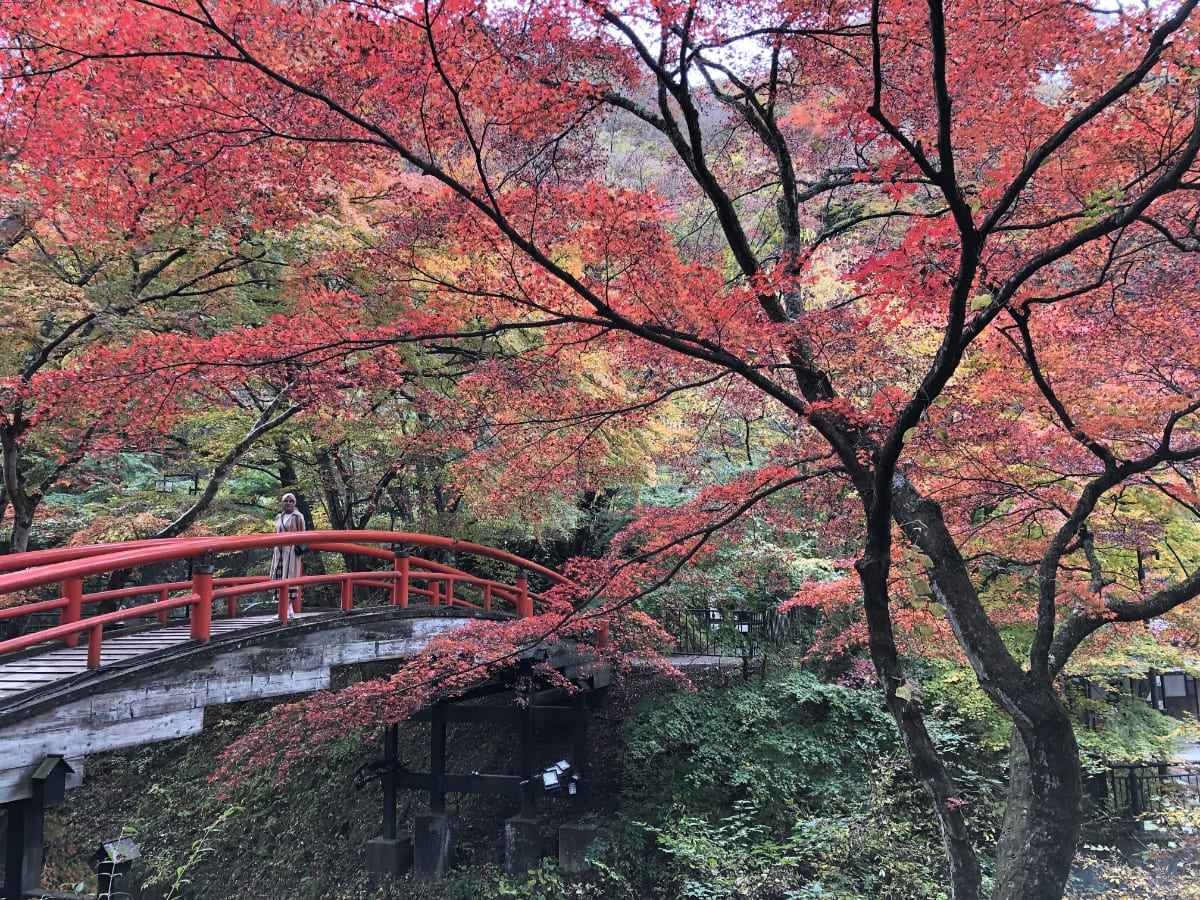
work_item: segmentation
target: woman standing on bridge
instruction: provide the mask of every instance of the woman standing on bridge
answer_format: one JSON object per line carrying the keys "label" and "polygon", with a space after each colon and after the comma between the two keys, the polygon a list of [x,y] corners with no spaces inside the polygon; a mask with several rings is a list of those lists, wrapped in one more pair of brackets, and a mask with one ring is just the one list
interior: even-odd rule
{"label": "woman standing on bridge", "polygon": [[[296,578],[301,576],[301,549],[294,545],[288,544],[275,547],[272,554],[271,571],[271,579],[276,580]],[[282,500],[282,512],[275,517],[275,529],[276,533],[287,532],[301,532],[307,530],[303,514],[295,508],[297,501],[294,493],[284,493]],[[293,585],[288,587],[288,597],[292,611],[299,612],[299,599],[298,586]],[[279,595],[276,590],[276,600],[278,603]]]}

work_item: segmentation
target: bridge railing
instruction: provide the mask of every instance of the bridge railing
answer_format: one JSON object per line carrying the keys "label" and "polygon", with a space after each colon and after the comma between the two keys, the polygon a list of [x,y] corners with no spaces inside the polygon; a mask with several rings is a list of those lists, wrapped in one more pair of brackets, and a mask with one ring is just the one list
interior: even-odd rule
{"label": "bridge railing", "polygon": [[[86,634],[89,668],[98,668],[104,627],[139,618],[155,618],[164,625],[171,610],[185,610],[191,639],[209,641],[215,604],[223,603],[226,614],[236,618],[241,597],[274,591],[278,620],[286,623],[290,612],[300,612],[300,598],[304,585],[339,584],[341,610],[353,609],[356,585],[386,588],[390,605],[406,608],[414,598],[431,606],[454,606],[485,610],[510,608],[520,617],[533,615],[535,596],[529,590],[529,573],[537,573],[554,584],[567,581],[557,573],[504,551],[450,538],[401,532],[309,532],[143,541],[42,551],[0,558],[0,596],[57,586],[61,596],[0,608],[0,622],[37,613],[59,613],[59,624],[0,642],[0,654],[58,643],[75,648]],[[391,562],[390,569],[342,572],[276,580],[260,575],[215,578],[213,560],[220,553],[306,543],[311,552],[337,552],[347,558],[372,558]],[[193,560],[191,580],[84,593],[84,578],[180,559]],[[450,550],[503,562],[515,570],[512,583],[482,577],[412,554],[413,549]],[[154,597],[150,602],[84,617],[84,607],[104,602],[115,603],[139,597]],[[473,589],[476,602],[461,595],[464,586]]]}

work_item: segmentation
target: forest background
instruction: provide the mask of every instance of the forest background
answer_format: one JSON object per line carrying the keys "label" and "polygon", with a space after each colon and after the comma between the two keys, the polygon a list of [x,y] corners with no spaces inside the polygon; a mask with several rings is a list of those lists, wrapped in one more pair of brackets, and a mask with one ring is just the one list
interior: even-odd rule
{"label": "forest background", "polygon": [[[1061,897],[1083,825],[1083,751],[1061,691],[1066,678],[1084,672],[1187,667],[1195,650],[1197,409],[1198,91],[1196,2],[1088,9],[1069,2],[840,4],[352,3],[261,0],[69,4],[4,1],[0,6],[4,41],[3,499],[14,551],[61,542],[260,529],[280,489],[297,488],[306,517],[320,528],[383,526],[447,533],[570,564],[584,588],[569,610],[645,637],[642,615],[677,605],[799,605],[819,615],[813,659],[849,661],[865,653],[938,830],[944,891],[956,899]],[[993,821],[976,814],[929,686],[928,666],[967,671],[992,706],[967,743],[1010,752],[1005,796]],[[156,492],[191,480],[195,494]]]}

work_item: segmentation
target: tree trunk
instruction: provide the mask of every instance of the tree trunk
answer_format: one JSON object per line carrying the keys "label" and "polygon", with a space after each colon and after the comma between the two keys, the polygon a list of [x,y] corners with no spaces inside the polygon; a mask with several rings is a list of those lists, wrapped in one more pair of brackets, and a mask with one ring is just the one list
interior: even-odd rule
{"label": "tree trunk", "polygon": [[4,423],[0,428],[0,446],[2,450],[3,475],[7,496],[12,508],[13,522],[9,553],[19,553],[26,551],[31,533],[35,511],[41,497],[27,491],[24,472],[24,461],[19,439],[20,421],[14,424]]}
{"label": "tree trunk", "polygon": [[[12,531],[8,553],[25,553],[32,529],[34,511],[40,498],[28,496],[26,492],[21,447],[16,432],[19,428],[19,417],[14,417],[16,423],[0,422],[0,459],[6,496],[12,508],[13,520]],[[29,623],[29,616],[19,616],[8,620],[3,630],[3,637],[8,639],[23,635]]]}
{"label": "tree trunk", "polygon": [[[997,877],[991,900],[1061,900],[1081,825],[1082,776],[1071,719],[1058,698],[1049,672],[1032,673],[1020,667],[1004,646],[999,634],[988,618],[936,502],[923,497],[901,477],[893,483],[896,520],[909,539],[931,558],[927,569],[934,591],[983,689],[1014,721],[1009,797],[997,852]],[[937,796],[928,776],[922,775],[922,782]],[[909,749],[919,775],[921,762]],[[874,592],[882,594],[886,586],[878,585]],[[877,558],[884,559],[881,540]],[[954,854],[948,845],[948,854],[953,866]],[[873,606],[868,602],[865,607],[869,617]]]}
{"label": "tree trunk", "polygon": [[929,794],[941,834],[949,868],[949,884],[952,900],[979,900],[982,884],[981,870],[953,783],[925,726],[919,703],[901,669],[890,618],[887,579],[887,535],[885,531],[880,536],[874,552],[868,551],[857,565],[864,593],[864,605],[871,656],[885,693],[885,702],[896,723],[914,771]]}
{"label": "tree trunk", "polygon": [[1077,746],[1069,715],[1048,687],[1034,696],[1027,722],[1013,730],[1010,778],[1006,812],[997,851],[996,883],[991,900],[1061,900],[1069,874],[1082,822],[1082,777]]}

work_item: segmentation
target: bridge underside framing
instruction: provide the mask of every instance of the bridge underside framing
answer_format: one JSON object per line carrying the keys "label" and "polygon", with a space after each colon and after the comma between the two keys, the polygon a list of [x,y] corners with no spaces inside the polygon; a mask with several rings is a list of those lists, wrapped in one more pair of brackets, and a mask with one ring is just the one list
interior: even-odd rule
{"label": "bridge underside framing", "polygon": [[[411,861],[416,879],[428,882],[442,877],[450,866],[458,829],[453,817],[446,812],[447,793],[497,795],[519,803],[519,813],[505,822],[505,869],[514,874],[537,866],[542,857],[544,821],[539,818],[539,799],[551,791],[570,796],[573,819],[561,829],[572,837],[581,830],[577,818],[588,812],[591,790],[588,755],[589,711],[604,702],[611,679],[611,670],[577,654],[573,645],[559,645],[517,663],[495,680],[455,699],[438,703],[411,716],[410,721],[429,722],[429,771],[411,771],[397,756],[397,724],[384,729],[384,757],[365,767],[371,774],[359,778],[358,786],[377,776],[383,788],[382,833],[367,847],[367,871],[373,881],[402,875]],[[494,735],[498,729],[508,729],[519,749],[519,774],[455,772],[448,769],[447,724],[464,724],[485,727]],[[420,791],[428,796],[428,811],[415,817],[411,843],[397,833],[396,808],[398,790]],[[512,685],[520,681],[537,684],[540,678],[531,663],[535,660],[557,670],[574,688],[540,685],[532,692],[518,698]],[[548,737],[570,735],[570,750],[560,764],[544,757]],[[560,863],[569,870],[582,864],[587,845],[565,855],[562,848],[573,840],[560,834]],[[470,701],[508,694],[504,703],[480,705]]]}
{"label": "bridge underside framing", "polygon": [[63,789],[81,784],[85,755],[196,734],[203,729],[205,707],[327,689],[334,667],[409,657],[420,651],[430,639],[462,625],[465,619],[482,617],[457,610],[405,610],[389,609],[316,615],[299,624],[282,625],[277,622],[214,635],[210,642],[131,659],[12,698],[0,712],[0,801],[7,813],[5,884],[0,891],[0,900],[19,900],[26,895],[39,896],[42,853],[41,821],[46,802],[44,785],[36,776],[47,760],[62,760],[57,773]]}
{"label": "bridge underside framing", "polygon": [[321,690],[329,687],[331,670],[339,666],[409,657],[420,651],[430,639],[460,626],[466,618],[480,618],[454,610],[398,610],[392,608],[343,614],[335,613],[284,626],[276,623],[216,636],[209,642],[99,670],[82,679],[12,701],[0,711],[0,804],[33,796],[32,770],[48,755],[61,755],[75,771],[67,786],[80,783],[85,755],[195,734],[203,728],[204,709],[209,706]]}

